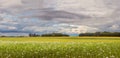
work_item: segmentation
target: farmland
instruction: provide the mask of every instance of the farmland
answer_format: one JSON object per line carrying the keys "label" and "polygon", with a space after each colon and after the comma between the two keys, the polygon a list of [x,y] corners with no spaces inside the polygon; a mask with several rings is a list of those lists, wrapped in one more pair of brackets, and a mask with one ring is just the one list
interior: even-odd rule
{"label": "farmland", "polygon": [[0,40],[0,58],[120,58],[120,37],[1,37]]}

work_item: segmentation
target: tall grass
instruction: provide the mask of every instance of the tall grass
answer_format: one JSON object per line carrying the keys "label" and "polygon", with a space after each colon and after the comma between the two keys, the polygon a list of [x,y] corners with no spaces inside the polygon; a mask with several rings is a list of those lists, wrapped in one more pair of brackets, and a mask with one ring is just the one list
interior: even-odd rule
{"label": "tall grass", "polygon": [[[13,39],[5,38],[7,39],[3,38],[5,39],[0,39],[0,58],[120,58],[120,41],[117,37],[117,41],[116,38],[114,38],[110,40],[105,38],[106,39],[100,39],[94,40],[90,39],[92,40],[86,38],[85,40],[83,39],[75,39],[77,40],[70,39],[70,41],[67,39],[59,39],[55,38],[51,39],[51,42],[49,38],[48,41],[46,38],[40,39],[38,38],[36,39],[35,37],[35,42],[33,39],[29,39],[29,38],[22,41],[22,38],[17,40],[16,39],[18,38],[11,38]],[[45,39],[47,40],[45,41],[44,41]],[[38,42],[37,39],[39,40]],[[30,41],[31,40],[33,41]]]}

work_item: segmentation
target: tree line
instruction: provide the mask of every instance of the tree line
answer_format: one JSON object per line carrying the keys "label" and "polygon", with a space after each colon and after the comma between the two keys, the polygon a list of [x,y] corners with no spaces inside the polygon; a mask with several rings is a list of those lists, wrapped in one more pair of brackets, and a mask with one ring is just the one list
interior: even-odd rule
{"label": "tree line", "polygon": [[82,33],[78,35],[80,36],[103,36],[116,37],[120,37],[120,32],[109,32],[103,31],[105,32],[101,32],[89,33]]}
{"label": "tree line", "polygon": [[51,33],[39,35],[34,33],[35,34],[31,34],[30,32],[29,37],[40,37],[38,36],[43,37],[69,37],[69,35],[60,33]]}
{"label": "tree line", "polygon": [[[89,33],[82,33],[78,35],[81,36],[94,36],[103,37],[101,36],[105,37],[103,36],[114,37],[120,37],[120,32],[109,32],[103,31],[105,32],[101,32]],[[30,37],[39,37],[37,36],[44,37],[69,37],[69,35],[68,34],[56,33],[47,33],[49,34],[44,34],[40,35],[36,34],[29,34]]]}
{"label": "tree line", "polygon": [[[95,36],[102,37],[106,36],[111,37],[120,37],[120,32],[109,32],[103,31],[105,32],[101,32],[89,33],[90,32],[86,33],[81,33],[80,32],[79,37],[84,36],[89,36],[87,37],[91,36]],[[31,33],[27,36],[32,37],[69,37],[71,35],[60,33],[52,33],[42,34],[40,35],[35,33]],[[11,37],[26,37],[24,36],[8,36]],[[7,36],[0,36],[1,37],[9,37]]]}

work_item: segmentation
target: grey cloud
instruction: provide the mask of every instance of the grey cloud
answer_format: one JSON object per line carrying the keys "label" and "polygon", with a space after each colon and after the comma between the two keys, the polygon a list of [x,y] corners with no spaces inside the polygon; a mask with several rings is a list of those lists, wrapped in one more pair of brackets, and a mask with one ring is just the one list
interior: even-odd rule
{"label": "grey cloud", "polygon": [[39,18],[45,20],[51,20],[55,19],[56,21],[56,18],[60,18],[69,19],[82,19],[91,18],[91,17],[86,15],[73,13],[65,11],[57,10],[48,10],[46,11],[42,10],[44,11],[39,11],[36,13],[37,12],[30,14],[32,15],[27,15],[22,17],[25,18],[25,17],[28,18]]}
{"label": "grey cloud", "polygon": [[[26,33],[35,32],[37,31],[33,31],[38,27],[38,29],[44,29],[43,31],[36,32],[39,33],[52,32],[59,30],[64,31],[63,29],[61,30],[61,28],[68,29],[73,28],[75,29],[73,30],[77,30],[74,28],[79,28],[77,27],[79,26],[85,26],[89,27],[87,30],[88,31],[89,31],[93,32],[95,29],[99,29],[99,31],[120,31],[119,29],[120,23],[120,7],[119,0],[95,0],[97,1],[92,0],[88,1],[89,0],[79,0],[82,2],[77,2],[77,3],[74,1],[78,1],[76,0],[71,0],[69,3],[68,0],[50,0],[48,3],[48,0],[20,0],[16,2],[21,4],[12,3],[15,1],[13,0],[12,0],[12,2],[9,1],[5,3],[1,3],[0,6],[0,14],[1,20],[0,25],[16,27],[14,28],[18,29],[14,31],[9,29],[5,30],[1,27],[0,32],[10,32],[8,33],[16,32],[20,33],[21,32]],[[54,25],[64,24],[62,23],[68,24],[68,26],[63,26],[54,27]],[[8,16],[6,15],[10,15],[13,17],[8,19],[13,21],[7,21],[6,17]],[[31,30],[27,31],[33,26],[36,26],[36,28],[33,28],[33,30]],[[76,25],[78,26],[76,27],[73,27],[69,26],[70,25]],[[5,17],[2,17],[3,14],[6,14]],[[25,29],[27,30],[22,30],[26,27],[29,27]],[[47,29],[47,27],[51,28],[51,30]],[[69,4],[65,4],[62,2],[65,2]],[[9,5],[5,5],[7,3],[9,3]],[[84,4],[85,2],[89,4]],[[75,2],[76,3],[71,3],[74,2]],[[89,28],[91,29],[89,30],[88,30]],[[0,0],[3,1],[5,0]],[[70,7],[73,6],[75,7]],[[1,4],[5,4],[3,5]],[[83,29],[85,29],[84,27]],[[14,24],[15,23],[17,24]],[[57,29],[54,29],[55,28]],[[92,28],[92,31],[91,30]]]}

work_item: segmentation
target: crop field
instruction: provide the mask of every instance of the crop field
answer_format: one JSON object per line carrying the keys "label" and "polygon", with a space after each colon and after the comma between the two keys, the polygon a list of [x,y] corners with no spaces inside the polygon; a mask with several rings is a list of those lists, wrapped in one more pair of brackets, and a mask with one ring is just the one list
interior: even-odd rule
{"label": "crop field", "polygon": [[0,37],[0,58],[120,58],[120,37]]}

